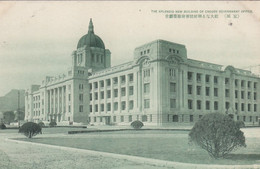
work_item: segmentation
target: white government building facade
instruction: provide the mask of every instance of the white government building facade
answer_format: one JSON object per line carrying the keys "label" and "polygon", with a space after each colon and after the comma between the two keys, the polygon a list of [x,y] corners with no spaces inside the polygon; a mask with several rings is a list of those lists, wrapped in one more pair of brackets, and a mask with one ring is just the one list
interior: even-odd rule
{"label": "white government building facade", "polygon": [[72,54],[72,67],[64,74],[54,77],[47,76],[40,85],[33,85],[26,91],[25,102],[25,120],[37,122],[42,121],[51,121],[52,118],[57,122],[69,123],[76,122],[88,123],[98,125],[107,125],[111,124],[128,125],[135,120],[140,120],[146,125],[155,125],[160,126],[181,123],[190,123],[195,122],[205,114],[214,112],[225,113],[230,115],[235,120],[243,120],[246,124],[257,123],[260,116],[260,78],[249,71],[235,68],[232,66],[225,67],[220,65],[189,59],[187,57],[187,51],[184,45],[162,40],[156,40],[136,48],[134,52],[134,57],[132,61],[117,66],[111,67],[111,53],[105,46],[101,38],[95,35],[92,20],[90,20],[88,33],[81,38],[78,43],[77,48]]}

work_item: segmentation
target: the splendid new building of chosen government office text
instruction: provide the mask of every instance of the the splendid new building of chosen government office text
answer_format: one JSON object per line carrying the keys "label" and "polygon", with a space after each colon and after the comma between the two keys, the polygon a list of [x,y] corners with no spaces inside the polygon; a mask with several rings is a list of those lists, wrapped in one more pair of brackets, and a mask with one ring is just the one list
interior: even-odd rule
{"label": "the splendid new building of chosen government office text", "polygon": [[88,33],[80,38],[76,49],[72,54],[72,67],[65,73],[59,76],[53,77],[48,76],[42,81],[41,85],[33,85],[26,91],[25,106],[25,120],[37,122],[54,120],[65,123],[78,122],[88,123],[98,125],[107,125],[111,124],[128,125],[135,120],[140,120],[146,125],[155,125],[159,126],[166,125],[195,122],[205,114],[214,112],[225,113],[230,115],[235,120],[240,120],[248,124],[258,123],[258,119],[260,115],[260,78],[249,71],[235,68],[231,66],[224,67],[220,65],[189,59],[187,57],[187,51],[184,45],[162,40],[156,40],[136,48],[134,52],[134,56],[132,61],[111,67],[111,53],[105,46],[101,38],[95,35],[92,20],[90,20]]}

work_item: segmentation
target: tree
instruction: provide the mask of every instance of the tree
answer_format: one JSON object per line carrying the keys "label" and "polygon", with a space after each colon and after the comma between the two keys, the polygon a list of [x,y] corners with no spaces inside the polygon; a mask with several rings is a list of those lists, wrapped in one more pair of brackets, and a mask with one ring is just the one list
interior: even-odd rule
{"label": "tree", "polygon": [[140,129],[144,126],[142,122],[137,120],[135,122],[134,120],[131,124],[131,126],[135,129]]}
{"label": "tree", "polygon": [[28,122],[24,124],[20,127],[19,132],[19,133],[23,133],[26,137],[31,138],[34,136],[36,136],[38,134],[42,134],[42,130],[41,126],[35,123],[31,122]]}
{"label": "tree", "polygon": [[240,126],[232,119],[228,116],[224,114],[218,113],[211,113],[205,115],[196,123],[195,124],[191,131],[190,130],[189,137],[190,141],[195,143],[208,152],[211,157],[217,158],[224,157],[233,150],[237,149],[239,147],[246,147],[244,133],[240,130]]}
{"label": "tree", "polygon": [[9,124],[12,122],[14,122],[15,116],[14,112],[12,111],[7,111],[3,113],[3,119],[4,123]]}

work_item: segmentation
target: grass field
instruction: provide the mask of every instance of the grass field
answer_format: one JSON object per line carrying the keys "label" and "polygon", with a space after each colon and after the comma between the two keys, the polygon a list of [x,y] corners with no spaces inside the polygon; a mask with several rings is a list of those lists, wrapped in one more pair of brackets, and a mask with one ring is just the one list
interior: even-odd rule
{"label": "grass field", "polygon": [[56,137],[40,137],[36,137],[30,140],[26,138],[21,140],[36,142],[40,143],[85,149],[99,151],[121,154],[123,154],[158,159],[179,162],[202,164],[225,164],[229,165],[242,164],[260,164],[260,143],[259,138],[252,137],[246,138],[247,148],[241,148],[231,154],[225,159],[217,159],[217,160],[210,158],[207,152],[194,145],[190,145],[188,141],[188,132],[184,131],[132,131],[105,132],[103,133],[94,133],[71,135],[67,135]]}

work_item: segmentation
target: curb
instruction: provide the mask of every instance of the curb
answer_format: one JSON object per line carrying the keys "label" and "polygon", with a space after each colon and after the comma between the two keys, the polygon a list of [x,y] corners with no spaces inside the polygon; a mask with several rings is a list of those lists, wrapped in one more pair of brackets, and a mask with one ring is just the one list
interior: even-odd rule
{"label": "curb", "polygon": [[96,129],[98,130],[88,130],[72,131],[68,131],[68,134],[72,134],[85,133],[100,132],[109,132],[124,131],[142,131],[146,130],[161,131],[190,131],[190,129],[104,129],[106,130],[100,129]]}
{"label": "curb", "polygon": [[40,143],[36,143],[23,141],[6,138],[6,141],[8,141],[25,144],[35,145],[39,145],[44,147],[53,148],[57,149],[77,152],[86,153],[93,155],[107,157],[131,161],[136,163],[143,164],[152,165],[160,167],[168,167],[182,169],[192,168],[197,169],[217,169],[221,168],[228,169],[258,169],[260,168],[260,164],[246,165],[221,165],[201,164],[194,164],[184,163],[169,161],[154,159],[142,157],[127,155],[118,154],[98,151],[81,149],[68,147],[53,145],[46,144]]}

